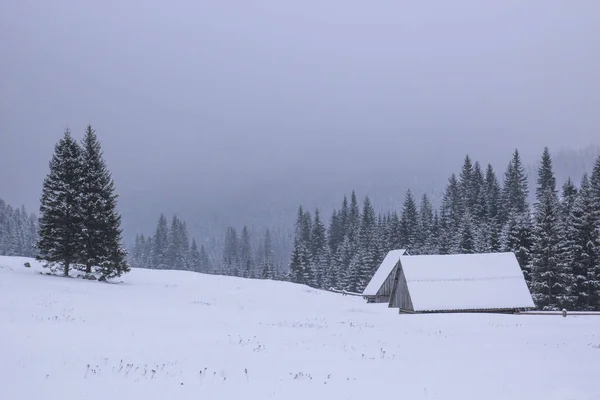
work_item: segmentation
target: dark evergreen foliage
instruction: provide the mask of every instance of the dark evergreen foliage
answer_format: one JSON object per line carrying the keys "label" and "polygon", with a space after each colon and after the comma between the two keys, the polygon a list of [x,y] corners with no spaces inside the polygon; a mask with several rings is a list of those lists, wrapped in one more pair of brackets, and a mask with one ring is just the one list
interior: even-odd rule
{"label": "dark evergreen foliage", "polygon": [[61,271],[65,276],[69,275],[71,267],[77,264],[81,259],[84,238],[82,234],[84,227],[82,208],[82,191],[83,181],[81,147],[72,137],[70,132],[67,128],[62,139],[56,144],[53,156],[49,166],[50,170],[44,181],[40,209],[40,237],[37,244],[38,254],[38,259],[44,261],[46,266],[55,271]]}
{"label": "dark evergreen foliage", "polygon": [[561,256],[559,243],[560,239],[560,210],[555,178],[553,173],[551,157],[548,148],[545,148],[538,174],[534,220],[534,240],[532,252],[532,276],[531,285],[536,305],[544,309],[559,309],[559,296],[563,296],[567,293],[568,289],[565,279],[566,272],[561,268]]}
{"label": "dark evergreen foliage", "polygon": [[121,215],[116,211],[117,201],[114,183],[102,156],[101,146],[93,129],[88,125],[81,147],[72,137],[68,128],[61,140],[56,144],[54,154],[50,164],[50,170],[44,181],[40,209],[40,225],[37,257],[54,271],[60,270],[67,277],[72,267],[81,270],[87,274],[98,273],[100,281],[117,277],[129,271],[126,252],[122,246]]}

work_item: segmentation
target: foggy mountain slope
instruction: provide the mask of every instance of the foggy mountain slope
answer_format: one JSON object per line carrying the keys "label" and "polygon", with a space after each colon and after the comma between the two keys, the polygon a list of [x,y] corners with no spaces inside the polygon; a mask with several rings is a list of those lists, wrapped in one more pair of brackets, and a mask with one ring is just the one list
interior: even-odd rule
{"label": "foggy mountain slope", "polygon": [[[240,186],[239,192],[221,200],[218,205],[201,206],[202,200],[190,194],[185,197],[178,192],[178,206],[172,210],[156,208],[152,210],[149,203],[142,202],[131,205],[131,211],[126,210],[131,199],[123,198],[123,218],[128,241],[132,239],[136,233],[153,234],[158,216],[162,212],[179,215],[187,221],[190,234],[202,241],[210,250],[212,259],[219,263],[226,225],[237,227],[248,225],[254,238],[258,239],[267,227],[271,230],[275,239],[274,246],[279,262],[285,265],[289,260],[297,210],[300,204],[311,212],[318,206],[326,223],[333,209],[339,208],[342,198],[354,189],[361,200],[367,195],[372,199],[377,212],[385,212],[391,210],[400,211],[406,190],[410,189],[417,196],[427,192],[435,207],[439,205],[450,173],[459,173],[463,158],[459,155],[451,167],[444,169],[433,166],[430,171],[398,167],[385,170],[369,170],[367,165],[364,171],[345,177],[348,181],[336,180],[328,182],[321,176],[321,181],[309,182],[304,180],[252,183]],[[580,149],[563,149],[553,153],[553,161],[559,189],[569,175],[577,183],[584,172],[590,172],[595,160],[600,154],[600,148],[595,145]],[[530,188],[530,201],[534,202],[538,160],[526,159]],[[501,182],[509,157],[493,165]]]}
{"label": "foggy mountain slope", "polygon": [[[595,38],[599,36],[599,2],[583,2],[574,7],[560,2],[528,3],[513,0],[483,5],[475,0],[460,0],[447,4],[402,3],[386,1],[374,5],[353,1],[332,0],[326,4],[313,0],[292,4],[269,0],[230,7],[225,4],[178,0],[174,3],[147,1],[83,3],[75,0],[62,0],[54,7],[40,6],[32,2],[9,0],[0,4],[0,52],[4,55],[0,77],[0,135],[5,146],[0,146],[0,180],[5,200],[34,210],[53,145],[67,126],[79,137],[89,122],[96,128],[127,213],[143,203],[149,211],[139,210],[150,220],[160,211],[214,209],[231,198],[253,198],[252,187],[295,202],[307,203],[319,192],[332,192],[311,205],[325,204],[338,194],[354,189],[375,196],[404,191],[403,183],[416,175],[437,185],[467,152],[482,162],[504,163],[516,146],[526,159],[537,158],[541,148],[582,147],[597,140],[600,99],[600,65]],[[383,177],[388,188],[368,187],[374,176]],[[273,209],[266,195],[262,208]]]}

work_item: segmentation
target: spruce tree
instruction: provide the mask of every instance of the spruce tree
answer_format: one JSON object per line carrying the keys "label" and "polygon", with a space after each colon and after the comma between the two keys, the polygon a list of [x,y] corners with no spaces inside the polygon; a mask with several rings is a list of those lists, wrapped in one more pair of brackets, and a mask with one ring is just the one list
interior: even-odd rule
{"label": "spruce tree", "polygon": [[353,276],[350,283],[352,291],[361,293],[374,273],[377,267],[379,251],[377,245],[377,227],[375,217],[375,212],[368,196],[364,201],[359,234],[359,245],[354,262],[349,269],[355,268],[352,272]]}
{"label": "spruce tree", "polygon": [[377,228],[377,243],[378,253],[377,264],[379,265],[387,253],[390,249],[387,241],[389,229],[388,230],[389,224],[385,217],[380,213],[378,217]]}
{"label": "spruce tree", "polygon": [[189,257],[187,263],[189,270],[197,272],[205,272],[202,268],[202,262],[200,254],[195,238],[193,238],[192,241],[189,253]]}
{"label": "spruce tree", "polygon": [[502,230],[501,219],[501,207],[500,198],[501,188],[492,165],[488,164],[485,177],[485,187],[486,209],[486,213],[488,225],[488,249],[492,252],[497,252],[501,250],[501,234]]}
{"label": "spruce tree", "polygon": [[228,227],[226,230],[225,240],[223,254],[223,264],[222,269],[223,273],[227,275],[240,276],[239,253],[239,242],[237,232],[234,227]]}
{"label": "spruce tree", "polygon": [[579,192],[572,207],[570,222],[572,245],[570,250],[572,255],[571,259],[573,282],[569,294],[575,308],[579,310],[595,310],[600,308],[600,266],[600,233],[595,218],[594,211],[595,207],[592,190],[586,173],[582,179]]}
{"label": "spruce tree", "polygon": [[548,148],[545,148],[542,156],[541,165],[538,171],[534,220],[534,239],[532,269],[532,293],[537,306],[546,309],[558,309],[558,296],[564,295],[567,290],[564,275],[560,270],[559,262],[561,257],[560,251],[560,212],[555,179],[552,167],[552,161]]}
{"label": "spruce tree", "polygon": [[103,158],[101,147],[94,130],[88,124],[82,143],[82,180],[81,191],[83,220],[82,245],[79,262],[87,274],[91,273],[93,268],[100,273],[102,280],[120,276],[130,270],[126,260],[126,253],[122,245],[121,217],[117,210],[117,197],[114,182]]}
{"label": "spruce tree", "polygon": [[472,216],[476,225],[480,226],[484,224],[488,225],[487,202],[487,188],[485,178],[479,162],[475,162],[473,169],[473,174],[471,184],[471,189],[472,203],[468,209]]}
{"label": "spruce tree", "polygon": [[410,190],[408,190],[404,201],[401,219],[401,227],[402,247],[415,252],[413,253],[418,254],[420,249],[419,236],[420,238],[419,229],[419,221],[417,208],[414,199]]}
{"label": "spruce tree", "polygon": [[476,249],[476,230],[473,219],[470,212],[466,211],[463,216],[459,232],[458,243],[458,253],[463,254],[470,254],[475,253]]}
{"label": "spruce tree", "polygon": [[521,214],[530,212],[529,208],[529,204],[527,200],[529,191],[527,177],[518,150],[515,150],[512,158],[506,170],[504,180],[504,185],[501,196],[503,205],[502,210],[502,217],[501,222],[505,223],[508,219],[510,213]]}
{"label": "spruce tree", "polygon": [[38,259],[45,262],[45,266],[55,271],[62,270],[63,275],[68,276],[71,267],[77,264],[81,257],[82,242],[84,239],[82,234],[83,230],[82,191],[83,179],[81,149],[78,143],[72,138],[69,130],[67,128],[62,139],[56,144],[53,157],[49,164],[50,170],[43,183],[40,211],[40,236],[37,245]]}
{"label": "spruce tree", "polygon": [[327,232],[327,241],[329,249],[332,254],[336,252],[338,247],[341,243],[343,239],[343,225],[337,211],[334,209],[330,218],[329,226]]}
{"label": "spruce tree", "polygon": [[310,246],[311,242],[311,229],[312,223],[310,213],[304,211],[302,207],[299,207],[296,220],[294,241],[290,264],[290,275],[293,282],[304,284],[310,284],[312,279],[311,268]]}
{"label": "spruce tree", "polygon": [[275,274],[273,258],[272,240],[271,238],[270,231],[267,229],[265,233],[265,237],[263,243],[262,266],[262,270],[261,274],[263,279],[275,279]]}
{"label": "spruce tree", "polygon": [[200,271],[208,273],[213,272],[209,258],[204,245],[202,244],[200,248],[200,267],[201,265]]}
{"label": "spruce tree", "polygon": [[458,239],[461,226],[462,209],[461,186],[453,173],[448,182],[442,201],[440,212],[440,249],[441,254],[453,254],[459,252],[459,248]]}
{"label": "spruce tree", "polygon": [[157,226],[153,241],[152,258],[152,268],[161,269],[167,269],[168,267],[169,234],[167,220],[163,213],[162,215],[161,213]]}
{"label": "spruce tree", "polygon": [[243,226],[242,231],[240,236],[239,247],[239,251],[240,267],[243,272],[243,276],[247,278],[255,278],[256,274],[254,266],[254,261],[252,255],[252,248],[250,238],[250,234],[247,226]]}
{"label": "spruce tree", "polygon": [[563,184],[561,197],[560,202],[561,219],[566,220],[570,217],[571,211],[576,200],[578,191],[577,188],[571,179],[572,178],[568,178],[566,182]]}
{"label": "spruce tree", "polygon": [[531,274],[532,248],[534,240],[533,235],[533,228],[528,200],[528,186],[527,177],[518,150],[515,150],[504,175],[504,184],[501,194],[501,204],[500,221],[502,225],[502,232],[501,241],[504,251],[514,252],[524,273],[527,283],[531,284]]}
{"label": "spruce tree", "polygon": [[[564,184],[562,188],[562,192],[559,203],[559,234],[558,249],[559,257],[557,262],[558,266],[558,271],[560,271],[565,288],[557,299],[558,307],[563,308],[572,309],[577,306],[577,296],[574,295],[576,282],[576,278],[574,274],[574,259],[576,255],[576,236],[573,224],[573,218],[572,211],[577,198],[577,189],[570,177]],[[589,183],[586,176],[586,182],[589,190]]]}
{"label": "spruce tree", "polygon": [[145,242],[143,258],[143,267],[146,268],[153,268],[153,258],[154,246],[154,242],[152,237],[147,237]]}
{"label": "spruce tree", "polygon": [[460,194],[459,198],[461,199],[459,207],[461,214],[467,210],[471,211],[475,203],[474,182],[474,168],[470,157],[468,154],[465,158],[460,174],[459,179],[459,190]]}
{"label": "spruce tree", "polygon": [[515,211],[511,211],[507,221],[503,228],[501,236],[502,249],[506,252],[514,252],[516,257],[523,272],[526,281],[531,287],[531,268],[532,256],[531,251],[534,239],[533,234],[533,226],[529,214],[525,213],[519,213]]}
{"label": "spruce tree", "polygon": [[392,212],[389,219],[388,224],[388,249],[401,249],[403,245],[404,240],[402,236],[402,227],[401,220],[397,212]]}
{"label": "spruce tree", "polygon": [[313,273],[313,280],[311,283],[312,287],[323,288],[324,286],[325,278],[325,274],[328,267],[326,247],[326,233],[325,228],[321,220],[319,210],[315,209],[314,220],[312,224],[311,243],[311,269]]}
{"label": "spruce tree", "polygon": [[346,234],[350,240],[351,245],[353,251],[357,251],[359,230],[360,230],[360,210],[357,199],[356,193],[352,191],[350,204],[349,208],[348,213],[347,225],[345,231]]}
{"label": "spruce tree", "polygon": [[289,268],[291,281],[297,283],[304,283],[304,268],[303,263],[305,258],[304,253],[305,250],[301,242],[300,236],[295,236],[293,246]]}

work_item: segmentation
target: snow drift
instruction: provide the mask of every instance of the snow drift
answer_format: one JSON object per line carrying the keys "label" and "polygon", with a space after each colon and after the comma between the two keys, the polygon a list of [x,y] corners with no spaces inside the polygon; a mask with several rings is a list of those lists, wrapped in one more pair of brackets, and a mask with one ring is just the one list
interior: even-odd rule
{"label": "snow drift", "polygon": [[[477,314],[399,315],[385,304],[366,304],[362,298],[320,291],[289,283],[203,275],[190,272],[134,270],[114,284],[42,275],[40,265],[31,259],[0,257],[0,392],[3,399],[44,399],[48,400],[163,399],[367,399],[388,397],[392,394],[409,399],[600,399],[600,390],[595,383],[600,366],[600,318],[592,316],[543,316]],[[22,266],[28,260],[33,268]]]}

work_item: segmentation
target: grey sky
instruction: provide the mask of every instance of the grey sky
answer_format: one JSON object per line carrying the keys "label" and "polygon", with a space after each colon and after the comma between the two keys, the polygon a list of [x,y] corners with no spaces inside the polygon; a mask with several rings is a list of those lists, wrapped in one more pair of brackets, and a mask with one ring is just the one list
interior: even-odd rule
{"label": "grey sky", "polygon": [[259,190],[297,183],[308,189],[317,186],[340,190],[400,171],[446,176],[447,167],[458,165],[467,151],[483,161],[505,161],[513,147],[519,147],[525,154],[536,158],[544,145],[581,147],[597,141],[600,122],[600,7],[599,1],[446,1],[428,2],[333,0],[278,1],[151,1],[4,0],[0,5],[0,196],[11,202],[36,207],[41,185],[54,144],[68,125],[79,138],[89,121],[97,130],[124,202],[144,201],[144,208],[169,210],[180,205],[217,205]]}

